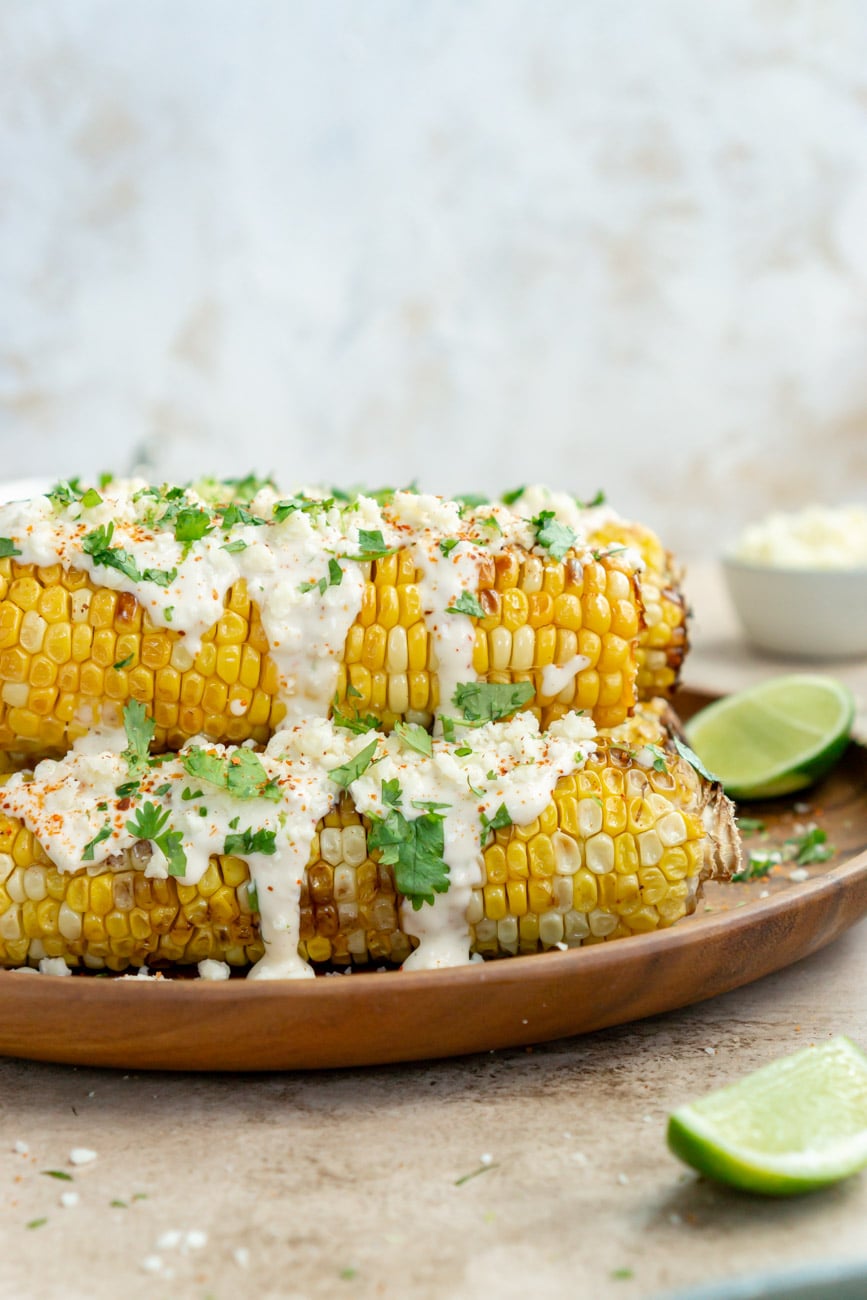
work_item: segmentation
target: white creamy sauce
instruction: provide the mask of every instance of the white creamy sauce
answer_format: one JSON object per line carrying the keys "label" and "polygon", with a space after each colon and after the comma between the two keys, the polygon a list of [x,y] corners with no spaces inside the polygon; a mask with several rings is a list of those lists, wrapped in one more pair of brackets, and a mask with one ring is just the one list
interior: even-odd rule
{"label": "white creamy sauce", "polygon": [[[532,714],[522,714],[505,723],[490,723],[468,731],[463,739],[453,744],[434,737],[430,757],[405,746],[396,735],[382,739],[373,766],[351,785],[357,810],[368,815],[383,816],[382,782],[396,780],[401,788],[400,811],[408,822],[425,814],[419,803],[444,804],[444,860],[448,868],[448,890],[416,910],[409,899],[403,903],[401,929],[419,939],[419,946],[404,964],[404,969],[426,969],[464,964],[469,960],[470,931],[466,916],[473,888],[483,884],[482,842],[487,838],[482,817],[492,821],[502,804],[514,825],[527,825],[543,812],[560,777],[580,769],[595,747],[595,729],[588,719],[573,713],[555,723],[543,734]],[[469,748],[469,755],[456,752]]]}
{"label": "white creamy sauce", "polygon": [[559,695],[562,691],[571,686],[576,675],[590,664],[590,660],[584,655],[577,654],[561,665],[546,665],[542,671],[542,696],[553,697]]}

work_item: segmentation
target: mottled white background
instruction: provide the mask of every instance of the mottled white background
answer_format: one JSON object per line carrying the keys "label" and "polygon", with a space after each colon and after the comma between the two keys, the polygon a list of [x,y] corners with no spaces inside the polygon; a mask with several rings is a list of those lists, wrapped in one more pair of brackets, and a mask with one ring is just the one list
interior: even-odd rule
{"label": "mottled white background", "polygon": [[430,490],[495,489],[542,478],[587,496],[601,484],[624,511],[647,519],[686,555],[712,554],[739,523],[774,506],[867,497],[867,5],[860,0],[320,0],[2,0],[0,7],[0,444],[3,476],[128,468],[138,458],[166,476],[272,468],[290,480],[382,483],[417,479]]}

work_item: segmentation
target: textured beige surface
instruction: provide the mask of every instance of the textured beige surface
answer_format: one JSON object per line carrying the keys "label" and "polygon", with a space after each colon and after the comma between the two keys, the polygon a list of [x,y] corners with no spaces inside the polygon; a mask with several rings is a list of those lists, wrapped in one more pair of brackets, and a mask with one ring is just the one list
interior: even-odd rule
{"label": "textured beige surface", "polygon": [[[757,1202],[699,1181],[668,1155],[664,1142],[665,1115],[673,1106],[788,1051],[843,1031],[867,1047],[867,921],[824,952],[780,974],[706,1004],[645,1022],[528,1050],[505,1051],[452,1061],[351,1072],[211,1078],[106,1072],[0,1061],[0,1297],[20,1300],[268,1297],[445,1298],[510,1297],[658,1297],[677,1287],[766,1267],[866,1255],[867,1177],[859,1177],[815,1196],[784,1202]],[[715,662],[717,640],[705,651],[700,634],[687,679],[699,686]],[[723,607],[705,605],[714,634],[737,651]],[[158,1242],[170,1232],[209,1234],[204,1248]],[[98,1159],[75,1171],[67,1162],[73,1147],[91,1147]],[[74,1172],[71,1184],[41,1175],[47,1168]],[[58,1198],[69,1189],[79,1193],[79,1205],[61,1209]],[[867,682],[867,667],[848,665],[850,680]],[[695,574],[708,594],[714,575]],[[486,1171],[459,1185],[490,1156]],[[14,1152],[16,1140],[29,1144],[29,1155]]]}

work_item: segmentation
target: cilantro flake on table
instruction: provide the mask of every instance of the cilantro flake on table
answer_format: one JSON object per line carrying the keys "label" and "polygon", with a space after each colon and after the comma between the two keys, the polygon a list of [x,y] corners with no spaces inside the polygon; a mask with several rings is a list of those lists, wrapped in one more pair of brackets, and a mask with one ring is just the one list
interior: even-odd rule
{"label": "cilantro flake on table", "polygon": [[805,865],[827,861],[834,856],[836,850],[834,846],[827,844],[827,832],[817,827],[813,827],[802,835],[788,838],[785,842],[787,846],[792,846],[795,850],[795,860],[798,865]]}
{"label": "cilantro flake on table", "polygon": [[553,510],[542,510],[540,514],[532,518],[531,523],[536,533],[535,540],[537,545],[548,551],[553,559],[560,561],[576,543],[577,537],[575,530],[557,520]]}

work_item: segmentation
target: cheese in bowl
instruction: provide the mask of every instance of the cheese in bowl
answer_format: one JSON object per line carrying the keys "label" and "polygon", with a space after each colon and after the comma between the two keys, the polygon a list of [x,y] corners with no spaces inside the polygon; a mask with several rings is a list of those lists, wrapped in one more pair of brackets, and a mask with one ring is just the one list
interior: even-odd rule
{"label": "cheese in bowl", "polygon": [[747,527],[722,561],[729,592],[747,638],[759,648],[785,657],[828,660],[867,655],[867,508],[854,504],[835,507],[812,505],[794,513],[773,513],[763,520]]}

